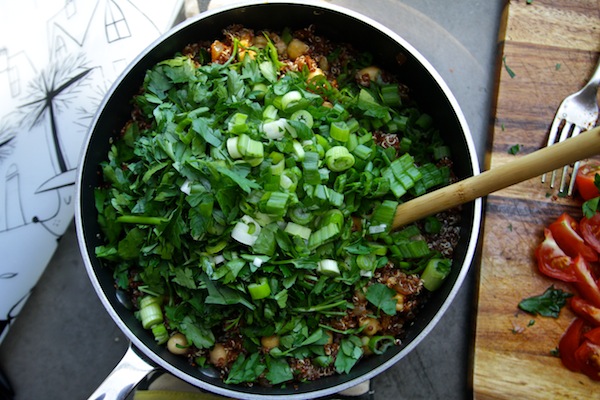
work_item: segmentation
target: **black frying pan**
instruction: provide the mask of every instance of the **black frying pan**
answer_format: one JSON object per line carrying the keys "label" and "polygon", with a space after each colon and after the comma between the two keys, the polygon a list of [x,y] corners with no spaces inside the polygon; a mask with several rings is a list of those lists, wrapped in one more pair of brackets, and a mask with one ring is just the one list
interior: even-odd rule
{"label": "black frying pan", "polygon": [[[125,300],[115,289],[111,270],[103,265],[94,255],[94,248],[102,243],[94,203],[93,190],[99,183],[98,164],[106,157],[112,137],[116,137],[124,123],[130,118],[131,99],[137,92],[148,69],[161,60],[171,57],[189,43],[221,37],[222,29],[234,23],[257,29],[281,30],[286,27],[301,28],[313,24],[317,32],[334,40],[349,42],[359,49],[371,52],[379,66],[399,75],[411,89],[413,97],[439,124],[453,155],[455,171],[459,178],[465,178],[479,173],[478,161],[465,119],[455,99],[440,76],[416,49],[390,30],[362,15],[336,6],[308,1],[261,1],[247,3],[204,13],[179,25],[156,41],[134,60],[109,91],[93,121],[83,152],[78,175],[77,199],[75,217],[80,247],[87,271],[98,296],[113,319],[132,343],[132,347],[107,380],[92,397],[97,398],[125,398],[128,392],[152,369],[161,368],[198,387],[227,396],[249,399],[283,398],[288,399],[303,399],[326,396],[356,385],[382,372],[403,358],[431,331],[448,307],[462,284],[473,258],[481,221],[481,199],[476,200],[463,206],[460,242],[455,251],[453,269],[442,288],[434,293],[406,334],[402,345],[389,350],[384,355],[364,359],[349,374],[334,376],[285,388],[245,387],[224,384],[213,369],[203,370],[190,366],[185,359],[169,353],[165,346],[157,346],[151,333],[143,329]],[[405,57],[405,62],[399,67],[398,57]]]}

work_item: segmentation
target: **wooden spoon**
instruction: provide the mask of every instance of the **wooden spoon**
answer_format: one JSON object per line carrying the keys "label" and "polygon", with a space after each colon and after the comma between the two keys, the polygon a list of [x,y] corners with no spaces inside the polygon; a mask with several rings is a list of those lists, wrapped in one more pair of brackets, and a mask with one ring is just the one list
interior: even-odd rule
{"label": "wooden spoon", "polygon": [[600,126],[576,136],[521,157],[517,158],[513,161],[418,197],[398,206],[394,218],[392,229],[396,229],[425,217],[457,206],[487,195],[496,191],[524,181],[584,159],[600,154]]}

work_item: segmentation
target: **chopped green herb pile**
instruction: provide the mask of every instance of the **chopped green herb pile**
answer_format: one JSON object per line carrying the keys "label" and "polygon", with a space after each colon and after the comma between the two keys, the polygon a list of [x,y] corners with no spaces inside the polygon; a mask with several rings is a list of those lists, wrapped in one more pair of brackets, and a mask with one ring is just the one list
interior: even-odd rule
{"label": "chopped green herb pile", "polygon": [[[391,233],[391,225],[397,204],[450,181],[449,153],[431,119],[411,102],[402,85],[378,72],[369,79],[357,71],[372,64],[370,58],[345,46],[328,45],[327,59],[309,50],[292,60],[278,50],[280,36],[288,49],[299,46],[292,34],[243,36],[249,32],[241,29],[209,47],[199,45],[158,64],[147,72],[141,92],[134,100],[133,118],[124,128],[101,167],[104,184],[96,189],[96,207],[105,242],[95,253],[113,269],[117,286],[129,292],[144,326],[162,344],[177,332],[184,334],[188,347],[179,345],[172,351],[185,354],[194,365],[219,367],[225,382],[235,384],[252,383],[264,379],[271,384],[308,380],[337,373],[348,373],[363,356],[382,353],[401,339],[405,323],[411,320],[430,290],[437,289],[450,271],[451,258],[437,250],[432,238],[443,241],[445,232],[458,229],[456,217],[450,222],[429,218],[422,233],[418,224]],[[426,286],[417,274],[428,268]],[[319,68],[310,67],[310,60],[320,60]]]}
{"label": "chopped green herb pile", "polygon": [[566,304],[568,298],[573,296],[572,294],[556,288],[552,285],[542,294],[538,296],[535,296],[524,299],[518,304],[519,308],[531,314],[549,317],[558,318],[560,311]]}

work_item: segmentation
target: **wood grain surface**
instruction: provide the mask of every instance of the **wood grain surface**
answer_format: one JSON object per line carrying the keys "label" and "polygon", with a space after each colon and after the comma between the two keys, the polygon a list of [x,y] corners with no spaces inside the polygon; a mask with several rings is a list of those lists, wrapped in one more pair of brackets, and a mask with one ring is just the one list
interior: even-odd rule
{"label": "wood grain surface", "polygon": [[[566,307],[558,319],[531,316],[519,310],[517,305],[524,298],[543,293],[550,285],[571,290],[559,282],[544,277],[538,272],[533,251],[543,238],[543,228],[565,211],[578,218],[582,213],[577,199],[557,197],[556,191],[541,183],[539,177],[494,193],[487,198],[478,279],[477,315],[473,359],[473,390],[475,399],[583,399],[600,398],[600,382],[594,382],[582,374],[572,373],[562,366],[560,359],[552,355],[562,334],[574,316]],[[500,34],[496,104],[493,113],[492,140],[485,164],[491,169],[545,146],[549,127],[559,104],[568,95],[580,89],[586,82],[596,64],[600,50],[600,0],[510,0],[505,6]],[[517,144],[521,150],[515,155],[509,154],[508,149]]]}

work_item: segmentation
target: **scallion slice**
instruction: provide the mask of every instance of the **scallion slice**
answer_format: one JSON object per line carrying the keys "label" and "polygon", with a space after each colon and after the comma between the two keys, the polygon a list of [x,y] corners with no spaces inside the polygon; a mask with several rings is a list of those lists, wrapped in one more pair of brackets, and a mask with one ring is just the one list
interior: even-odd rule
{"label": "scallion slice", "polygon": [[248,118],[247,114],[237,112],[233,115],[230,120],[228,124],[228,128],[231,133],[238,134],[243,133],[248,131],[248,126],[246,122]]}
{"label": "scallion slice", "polygon": [[332,259],[323,259],[318,262],[317,267],[317,271],[322,274],[324,275],[331,276],[339,276],[340,274],[340,270],[337,261]]}
{"label": "scallion slice", "polygon": [[231,233],[231,237],[235,240],[243,244],[250,246],[254,245],[260,233],[261,228],[259,224],[251,216],[245,215],[237,222],[233,229]]}
{"label": "scallion slice", "polygon": [[332,146],[325,154],[325,160],[327,165],[329,169],[335,172],[345,171],[353,166],[355,162],[355,158],[354,157],[345,146]]}
{"label": "scallion slice", "polygon": [[305,226],[292,222],[288,222],[284,230],[287,233],[294,236],[298,236],[306,240],[308,240],[312,232],[313,231],[309,228]]}
{"label": "scallion slice", "polygon": [[143,329],[150,329],[155,325],[163,322],[163,314],[160,306],[157,302],[153,302],[146,305],[140,309],[139,314],[142,323]]}
{"label": "scallion slice", "polygon": [[437,290],[442,284],[450,272],[451,268],[451,260],[435,258],[430,260],[421,275],[421,280],[423,281],[423,285],[427,290],[432,291]]}
{"label": "scallion slice", "polygon": [[281,105],[283,110],[286,110],[291,108],[297,104],[302,98],[302,94],[298,91],[294,90],[283,95],[281,99]]}
{"label": "scallion slice", "polygon": [[265,136],[270,139],[280,139],[284,137],[286,132],[286,127],[287,121],[284,117],[279,119],[263,123],[261,129]]}
{"label": "scallion slice", "polygon": [[237,137],[232,137],[227,139],[226,144],[226,146],[230,156],[234,159],[241,159],[242,155],[238,149],[238,143],[239,137],[235,136]]}
{"label": "scallion slice", "polygon": [[314,121],[312,114],[309,111],[305,110],[298,110],[291,115],[290,119],[296,121],[302,122],[303,123],[310,128],[312,128]]}
{"label": "scallion slice", "polygon": [[329,131],[330,136],[334,139],[341,142],[345,142],[349,141],[350,129],[347,124],[343,121],[335,121],[331,123]]}
{"label": "scallion slice", "polygon": [[250,295],[253,300],[258,300],[263,299],[267,297],[271,294],[271,288],[266,277],[261,277],[257,283],[253,283],[249,284],[247,288]]}

